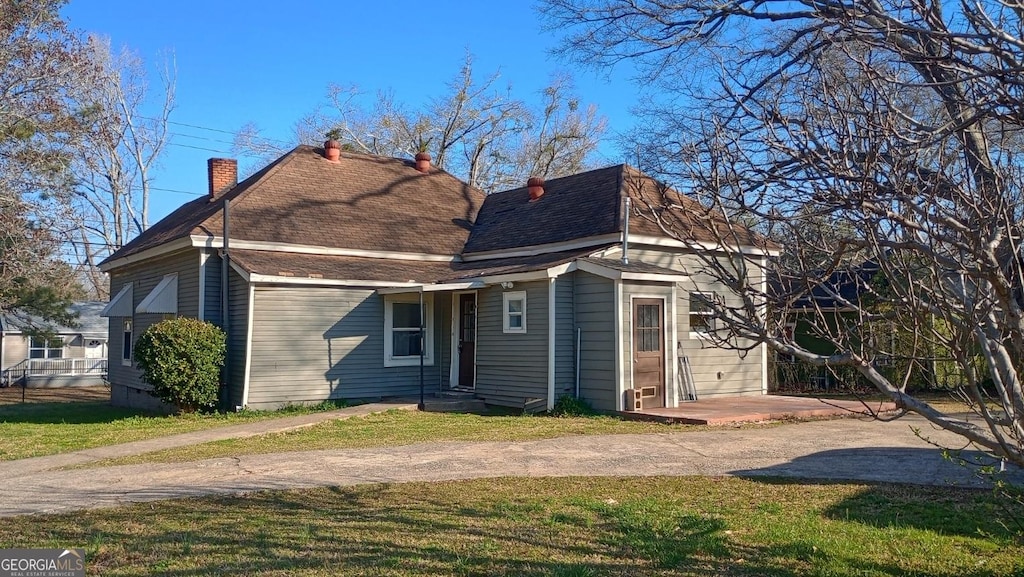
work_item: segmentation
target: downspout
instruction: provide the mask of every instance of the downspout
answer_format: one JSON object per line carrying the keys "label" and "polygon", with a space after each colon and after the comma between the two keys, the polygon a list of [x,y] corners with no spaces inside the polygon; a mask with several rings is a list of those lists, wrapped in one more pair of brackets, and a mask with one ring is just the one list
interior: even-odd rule
{"label": "downspout", "polygon": [[578,400],[580,397],[580,376],[581,368],[580,370],[581,348],[581,337],[582,331],[581,327],[577,327],[576,351],[575,376],[575,396]]}
{"label": "downspout", "polygon": [[425,317],[424,294],[421,286],[419,292],[420,322],[420,332],[419,377],[419,388],[420,398],[418,406],[419,411],[423,411],[425,407],[425,386],[424,377],[425,355]]}
{"label": "downspout", "polygon": [[547,375],[548,381],[547,410],[550,411],[554,409],[555,401],[555,362],[556,356],[555,352],[556,344],[556,282],[557,278],[549,278],[548,297],[548,360]]}
{"label": "downspout", "polygon": [[624,200],[624,212],[622,246],[622,257],[621,261],[623,265],[629,265],[628,256],[629,219],[630,218],[631,206],[631,198],[627,196]]}
{"label": "downspout", "polygon": [[[221,326],[226,336],[227,343],[224,362],[221,373],[220,403],[222,411],[227,411],[230,407],[229,388],[230,371],[229,367],[231,358],[230,349],[229,312],[228,308],[229,298],[229,270],[230,266],[229,245],[229,201],[225,198],[223,210],[223,228],[222,232],[223,242],[221,253]],[[244,398],[242,402],[244,407]]]}

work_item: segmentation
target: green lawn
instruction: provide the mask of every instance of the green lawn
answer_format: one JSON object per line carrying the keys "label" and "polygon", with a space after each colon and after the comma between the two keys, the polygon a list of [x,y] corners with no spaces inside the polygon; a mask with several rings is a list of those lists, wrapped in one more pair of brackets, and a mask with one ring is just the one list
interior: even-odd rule
{"label": "green lawn", "polygon": [[296,408],[281,412],[249,412],[203,415],[197,414],[174,416],[155,415],[136,410],[113,407],[101,400],[68,400],[62,401],[0,404],[0,438],[5,440],[0,446],[0,461],[60,453],[242,423],[270,419],[334,407],[327,405],[308,408]]}
{"label": "green lawn", "polygon": [[[519,441],[577,435],[662,433],[699,430],[708,428],[689,425],[669,425],[651,422],[635,421],[607,416],[568,417],[488,415],[445,413],[426,413],[411,411],[393,410],[363,417],[324,422],[307,428],[244,438],[224,440],[115,459],[99,461],[88,466],[104,466],[158,462],[180,462],[227,456],[325,449],[360,448],[403,445],[433,441]],[[749,424],[743,426],[772,426]]]}
{"label": "green lawn", "polygon": [[380,575],[607,575],[930,576],[1008,576],[1024,574],[1024,543],[1001,523],[1007,518],[989,493],[962,489],[842,484],[815,484],[730,478],[590,478],[522,479],[518,478],[423,484],[372,485],[180,500],[68,514],[11,518],[0,523],[0,547],[84,547],[90,575],[244,575],[287,576]]}

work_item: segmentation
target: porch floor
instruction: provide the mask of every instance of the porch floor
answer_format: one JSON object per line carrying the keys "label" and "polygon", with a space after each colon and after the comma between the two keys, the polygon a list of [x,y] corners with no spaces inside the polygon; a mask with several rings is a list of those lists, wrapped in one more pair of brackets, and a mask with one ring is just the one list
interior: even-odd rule
{"label": "porch floor", "polygon": [[[775,395],[709,398],[681,404],[678,408],[653,408],[624,413],[626,417],[677,423],[712,425],[745,422],[818,417],[868,415],[869,411],[861,401]],[[897,410],[894,402],[867,401],[868,408],[876,412],[889,412]]]}

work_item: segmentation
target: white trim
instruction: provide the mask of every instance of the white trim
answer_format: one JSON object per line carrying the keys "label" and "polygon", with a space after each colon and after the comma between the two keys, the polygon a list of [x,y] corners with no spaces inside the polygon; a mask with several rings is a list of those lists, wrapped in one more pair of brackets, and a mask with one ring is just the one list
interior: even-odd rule
{"label": "white trim", "polygon": [[[769,386],[768,361],[768,345],[763,342],[760,344],[761,352],[762,395],[767,395]],[[761,295],[767,295],[767,270],[765,259],[760,259],[759,264],[761,271],[760,289]],[[795,338],[795,323],[793,323],[793,333]],[[766,310],[761,313],[765,314]],[[767,309],[765,304],[764,309]]]}
{"label": "white trim", "polygon": [[678,407],[681,400],[677,397],[679,378],[679,354],[678,356],[680,342],[678,338],[678,296],[677,285],[673,283],[671,287],[671,317],[673,320],[671,333],[670,352],[672,359],[670,364],[670,368],[672,372],[671,386],[666,385],[666,389],[672,391],[672,404],[668,405],[668,398],[666,395],[666,406]]}
{"label": "white trim", "polygon": [[664,247],[696,249],[725,253],[738,251],[742,254],[755,255],[780,256],[781,249],[765,249],[749,246],[733,246],[701,241],[682,241],[674,238],[642,235],[630,235],[630,243],[634,245],[644,245]]}
{"label": "white trim", "polygon": [[462,255],[462,260],[466,262],[499,258],[505,258],[534,256],[547,253],[586,248],[592,246],[597,246],[611,243],[620,242],[622,237],[621,233],[611,233],[605,235],[590,237],[568,241],[525,246],[506,249],[501,249],[475,252]]}
{"label": "white trim", "polygon": [[255,287],[251,282],[248,286],[248,301],[247,326],[243,380],[243,387],[241,401],[241,405],[243,408],[247,407],[250,387],[251,363],[252,357],[253,324]]}
{"label": "white trim", "polygon": [[134,254],[101,264],[99,267],[102,272],[109,272],[114,269],[128,265],[193,246],[192,242],[190,238],[180,238]]}
{"label": "white trim", "polygon": [[172,273],[164,276],[161,280],[147,295],[135,309],[135,312],[141,314],[178,314],[178,273]]}
{"label": "white trim", "polygon": [[408,286],[395,286],[397,283],[391,283],[386,287],[377,289],[378,294],[399,294],[413,292],[442,292],[446,291],[459,292],[465,292],[471,289],[476,289],[485,287],[484,283],[477,281],[465,282],[445,284],[412,284]]}
{"label": "white trim", "polygon": [[[555,371],[556,349],[556,319],[557,315],[556,306],[556,278],[549,278],[548,295],[548,365],[547,369],[548,387],[547,409],[550,411],[554,408],[555,400],[555,380],[556,376]],[[525,326],[525,300],[524,302],[524,328]]]}
{"label": "white trim", "polygon": [[199,300],[198,305],[198,319],[205,321],[205,304],[206,282],[207,262],[210,254],[205,250],[200,250],[199,278],[198,285]]}
{"label": "white trim", "polygon": [[[419,293],[409,293],[417,295],[416,300],[411,300],[400,295],[382,295],[384,310],[384,337],[384,354],[383,367],[420,366],[420,355],[399,357],[393,357],[393,309],[390,305],[394,303],[419,303]],[[434,300],[433,295],[425,295],[424,304],[426,319],[424,330],[424,349],[423,362],[425,366],[434,366],[434,321],[433,308]]]}
{"label": "white trim", "polygon": [[[459,300],[460,296],[466,294],[473,294],[475,303],[478,307],[479,296],[477,291],[472,290],[470,291],[459,291],[451,293],[452,302],[451,341],[451,348],[449,376],[449,389],[454,388],[458,386],[458,378],[461,367],[461,351],[458,350],[459,335],[461,331],[461,326],[460,322],[461,310]],[[478,316],[474,323],[474,357],[473,361],[474,369],[473,382],[471,386],[475,391],[476,385],[476,341],[479,323]]]}
{"label": "white trim", "polygon": [[[459,260],[459,255],[448,255],[423,253],[379,251],[349,248],[331,247],[311,245],[230,239],[230,248],[234,249],[277,252],[315,255],[324,256],[345,256],[397,260],[405,260],[439,262],[451,262]],[[216,236],[210,237],[193,234],[190,238],[191,246],[210,248],[223,248],[223,238]]]}
{"label": "white trim", "polygon": [[[501,314],[502,322],[502,329],[505,334],[527,334],[527,291],[506,291],[502,293],[502,310]],[[510,313],[508,309],[509,302],[514,300],[521,300],[522,304],[521,319],[521,327],[512,327]]]}
{"label": "white trim", "polygon": [[296,277],[273,275],[247,274],[245,279],[252,283],[271,284],[287,284],[300,285],[352,287],[381,288],[408,287],[416,290],[411,291],[407,290],[396,292],[420,292],[417,288],[423,285],[413,282],[404,283],[398,282],[346,279],[342,280],[304,277]]}
{"label": "white trim", "polygon": [[[664,385],[663,398],[666,407],[675,406],[669,404],[669,376],[672,371],[672,366],[669,362],[674,362],[675,353],[669,351],[669,343],[668,316],[669,306],[667,302],[670,296],[663,294],[641,293],[635,293],[629,292],[629,298],[630,302],[629,311],[630,324],[629,341],[629,352],[632,359],[633,351],[633,337],[635,329],[635,320],[632,315],[635,309],[634,300],[639,299],[662,300],[662,324],[664,360]],[[630,361],[630,385],[635,387],[635,362]],[[671,333],[675,335],[675,322]]]}
{"label": "white trim", "polygon": [[616,398],[616,407],[619,412],[624,411],[624,396],[625,392],[624,379],[624,353],[623,322],[622,281],[615,279],[613,283],[615,306],[614,328],[616,335],[613,341],[616,346],[615,356]]}
{"label": "white trim", "polygon": [[[134,354],[134,338],[135,334],[134,319],[133,317],[123,317],[121,325],[121,364],[123,366],[132,366]],[[129,345],[129,357],[124,357],[125,346],[125,334],[126,332],[131,334],[128,339]],[[125,328],[126,325],[130,325],[130,330]]]}
{"label": "white trim", "polygon": [[602,278],[641,281],[686,282],[691,281],[690,276],[682,273],[671,274],[653,273],[644,273],[621,271],[597,263],[581,260],[576,262],[578,270],[604,277]]}
{"label": "white trim", "polygon": [[[717,326],[712,327],[710,331],[695,331],[692,326],[691,319],[693,314],[692,307],[692,295],[697,294],[708,295],[713,303],[716,294],[715,291],[703,290],[692,290],[687,292],[687,322],[688,336],[690,340],[699,339],[704,339],[708,337],[709,333],[717,330]],[[710,316],[714,323],[714,310],[712,306],[711,314],[702,316]]]}
{"label": "white trim", "polygon": [[[129,317],[133,316],[134,307],[133,298],[133,282],[129,282],[122,286],[120,291],[108,303],[102,310],[100,314],[101,317]],[[125,308],[126,306],[128,310],[120,310]]]}

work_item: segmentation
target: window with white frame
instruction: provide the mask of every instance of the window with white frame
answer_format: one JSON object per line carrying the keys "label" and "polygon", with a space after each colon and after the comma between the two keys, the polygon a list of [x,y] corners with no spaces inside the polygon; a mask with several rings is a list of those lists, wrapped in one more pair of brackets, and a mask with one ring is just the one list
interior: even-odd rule
{"label": "window with white frame", "polygon": [[64,343],[62,337],[33,337],[30,339],[29,358],[34,359],[56,359],[63,358],[63,351]]}
{"label": "window with white frame", "polygon": [[696,335],[711,333],[715,330],[715,316],[712,304],[714,300],[714,293],[706,292],[691,292],[689,295],[689,332]]}
{"label": "window with white frame", "polygon": [[[424,365],[433,365],[432,295],[425,298],[424,309],[425,319],[421,320],[421,313],[418,293],[410,295],[385,295],[384,300],[384,343],[385,347],[384,367],[419,365],[422,347]],[[425,333],[421,333],[421,322],[424,322]]]}
{"label": "window with white frame", "polygon": [[133,320],[126,318],[123,322],[122,355],[122,365],[130,365],[132,361],[133,343]]}
{"label": "window with white frame", "polygon": [[515,291],[513,292],[504,292],[502,297],[503,305],[503,333],[527,333],[526,320],[526,308],[527,300],[525,291]]}

